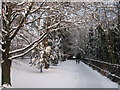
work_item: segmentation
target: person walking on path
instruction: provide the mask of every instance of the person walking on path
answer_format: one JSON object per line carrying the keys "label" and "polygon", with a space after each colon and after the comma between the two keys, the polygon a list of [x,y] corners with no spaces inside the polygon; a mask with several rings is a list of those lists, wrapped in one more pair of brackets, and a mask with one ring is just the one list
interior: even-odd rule
{"label": "person walking on path", "polygon": [[76,64],[80,64],[79,63],[81,59],[81,55],[79,54],[81,53],[77,54],[76,59]]}

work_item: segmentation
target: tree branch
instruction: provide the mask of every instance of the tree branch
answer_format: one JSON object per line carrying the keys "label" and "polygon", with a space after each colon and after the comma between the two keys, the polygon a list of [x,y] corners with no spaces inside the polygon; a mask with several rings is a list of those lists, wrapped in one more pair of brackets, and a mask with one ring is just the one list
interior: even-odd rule
{"label": "tree branch", "polygon": [[40,8],[41,10],[41,8],[45,2],[46,1],[42,2],[43,3],[39,6],[41,7],[39,7],[33,11],[29,13],[31,14],[37,12]]}
{"label": "tree branch", "polygon": [[27,50],[27,51],[21,54],[17,55],[14,56],[9,58],[11,60],[25,55],[29,52],[33,50],[35,47],[36,49],[36,45],[37,47],[39,43],[43,41],[48,34],[48,33],[49,32],[45,33],[45,35],[39,40],[37,44],[34,43],[35,45]]}
{"label": "tree branch", "polygon": [[27,41],[28,44],[30,44],[30,41],[24,36],[19,33],[17,34],[24,39],[26,41]]}
{"label": "tree branch", "polygon": [[46,29],[48,31],[46,32],[38,39],[32,43],[28,46],[24,48],[16,50],[9,52],[10,54],[19,53],[17,52],[22,52],[29,49],[30,48],[37,42],[41,40],[44,36],[46,36],[47,33],[48,35],[49,30],[55,26],[61,23],[60,22],[56,23],[50,26]]}
{"label": "tree branch", "polygon": [[10,22],[11,24],[13,22],[15,18],[19,15],[23,15],[21,14],[16,14],[12,19]]}
{"label": "tree branch", "polygon": [[24,48],[15,50],[8,53],[12,54],[25,51],[26,50],[30,48],[36,43],[39,41],[49,33],[44,33],[41,37],[33,42],[28,46]]}
{"label": "tree branch", "polygon": [[17,34],[24,23],[25,20],[29,14],[31,9],[32,9],[33,3],[32,1],[31,5],[30,5],[28,10],[26,14],[25,15],[25,16],[21,21],[19,25],[14,33],[10,38],[11,41]]}
{"label": "tree branch", "polygon": [[32,21],[25,23],[28,24],[33,23],[34,22],[40,19],[41,19],[42,16],[45,11],[43,11],[41,15],[39,15],[41,16],[37,18]]}

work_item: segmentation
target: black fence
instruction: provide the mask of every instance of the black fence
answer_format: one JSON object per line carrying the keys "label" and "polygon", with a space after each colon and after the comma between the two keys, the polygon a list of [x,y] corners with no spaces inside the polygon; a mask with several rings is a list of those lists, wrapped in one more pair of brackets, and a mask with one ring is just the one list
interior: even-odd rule
{"label": "black fence", "polygon": [[107,62],[97,60],[86,58],[81,60],[83,61],[83,62],[91,67],[96,70],[103,75],[107,77],[113,81],[118,83],[119,81],[120,83],[120,65],[116,64],[112,64]]}

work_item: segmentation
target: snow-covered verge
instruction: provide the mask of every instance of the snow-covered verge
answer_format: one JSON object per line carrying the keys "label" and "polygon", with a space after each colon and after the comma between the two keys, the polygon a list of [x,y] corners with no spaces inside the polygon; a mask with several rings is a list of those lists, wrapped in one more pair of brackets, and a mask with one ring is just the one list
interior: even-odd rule
{"label": "snow-covered verge", "polygon": [[43,70],[43,73],[40,73],[39,70],[34,67],[29,67],[28,62],[26,61],[14,61],[13,63],[11,75],[12,77],[12,87],[15,88],[118,88],[118,85],[100,74],[96,71],[93,70],[88,66],[81,62],[80,64],[76,64],[75,61],[72,61],[68,60],[68,61],[60,63],[58,66],[52,66],[47,70]]}

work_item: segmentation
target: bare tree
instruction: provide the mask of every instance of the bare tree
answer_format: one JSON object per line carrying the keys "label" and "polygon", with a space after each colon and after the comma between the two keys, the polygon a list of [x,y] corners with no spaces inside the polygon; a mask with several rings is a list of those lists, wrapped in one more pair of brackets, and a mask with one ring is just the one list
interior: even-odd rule
{"label": "bare tree", "polygon": [[[0,49],[2,52],[2,59],[4,62],[2,64],[2,85],[5,84],[10,84],[11,86],[10,70],[11,72],[10,68],[12,63],[12,59],[14,59],[25,55],[29,52],[33,50],[34,48],[38,46],[39,43],[43,41],[45,37],[49,34],[50,30],[54,29],[58,30],[55,27],[60,24],[59,20],[58,22],[51,23],[48,27],[43,29],[39,36],[37,36],[36,40],[34,36],[33,42],[29,42],[31,41],[25,37],[25,36],[21,34],[24,30],[25,31],[25,26],[28,31],[26,31],[28,33],[29,30],[30,32],[30,26],[36,24],[36,21],[40,20],[44,11],[42,11],[48,9],[44,7],[42,9],[44,2],[40,3],[28,2],[29,3],[21,2],[23,3],[9,2],[3,2],[2,5],[2,26],[3,24],[2,33],[2,39],[1,44],[2,42],[2,48]],[[13,43],[15,38],[19,36],[23,38],[28,42],[27,47],[25,44],[25,47],[19,49],[13,50],[12,51],[11,46]],[[36,36],[35,33],[32,35]],[[34,28],[35,30],[35,26],[31,28]],[[46,18],[48,17],[44,17],[42,18]],[[39,14],[37,13],[42,12]],[[36,16],[41,15],[38,17]],[[50,17],[52,16],[47,16]],[[32,25],[29,25],[30,24]],[[29,34],[30,36],[30,33]]]}

